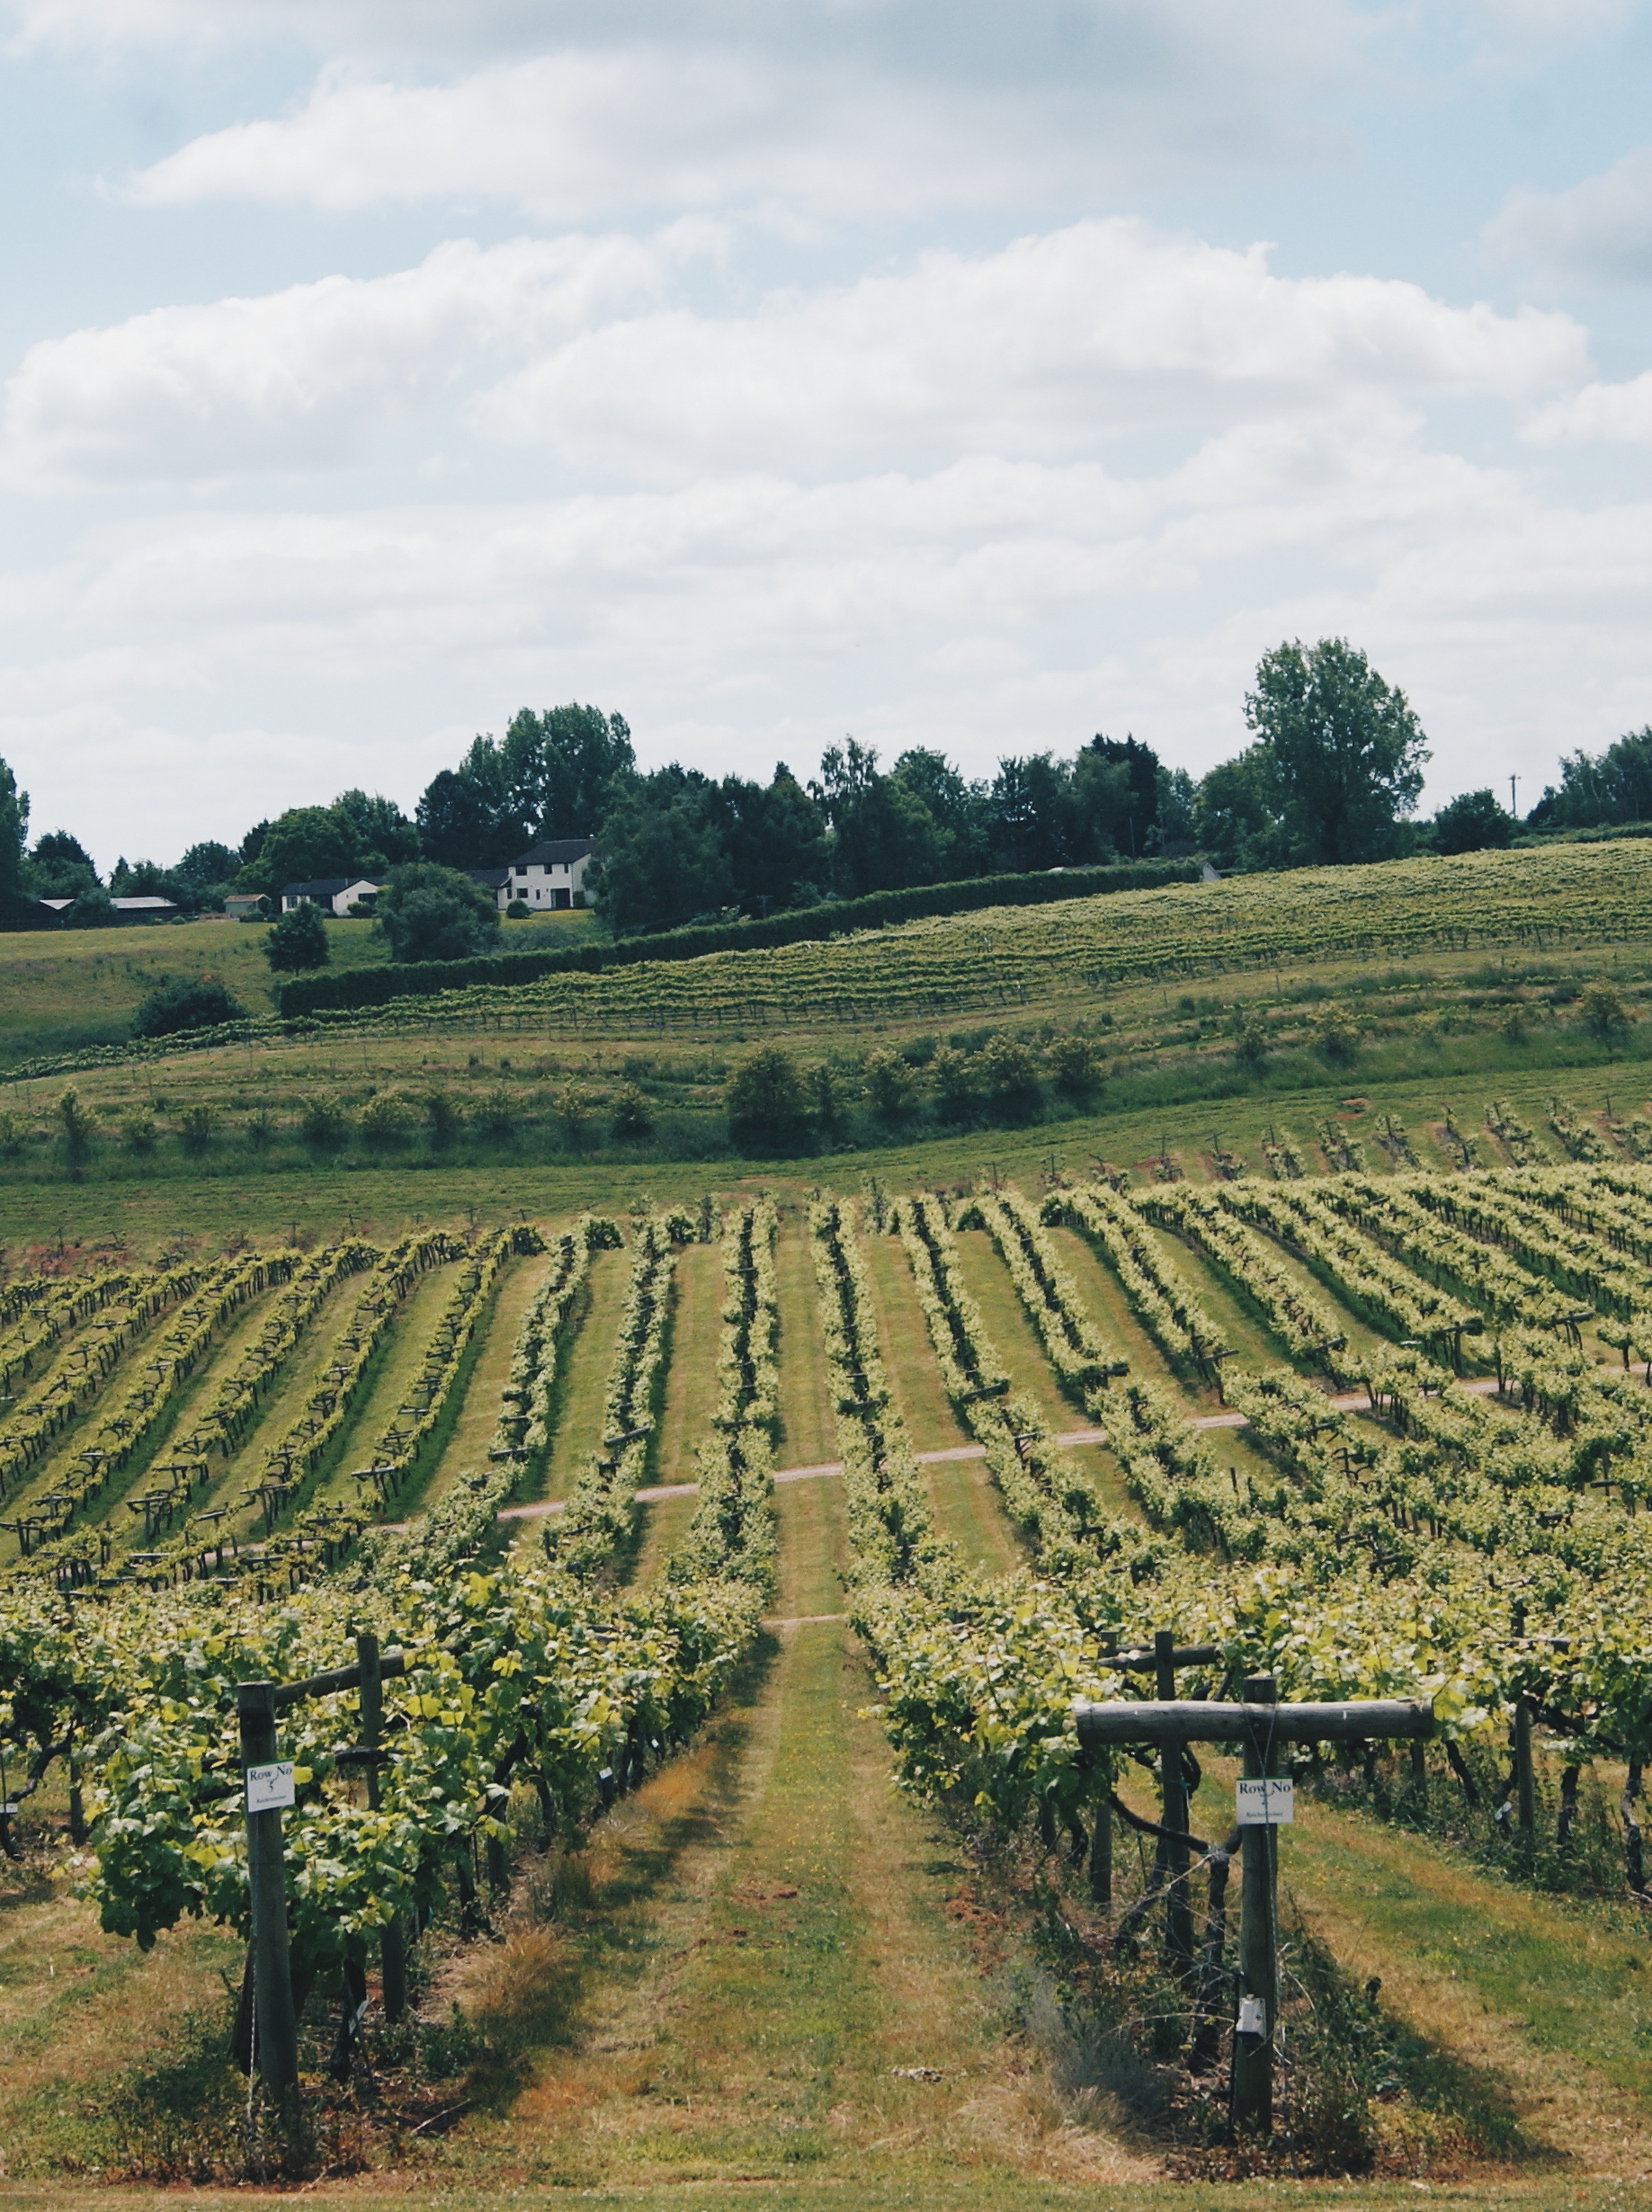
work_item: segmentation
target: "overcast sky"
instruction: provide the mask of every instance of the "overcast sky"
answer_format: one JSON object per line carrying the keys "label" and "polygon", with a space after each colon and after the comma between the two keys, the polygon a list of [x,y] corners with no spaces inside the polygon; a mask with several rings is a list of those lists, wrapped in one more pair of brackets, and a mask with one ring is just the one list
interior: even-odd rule
{"label": "overcast sky", "polygon": [[1566,751],[1652,722],[1652,7],[1610,0],[0,0],[0,749],[33,797],[33,830],[71,826],[97,859],[156,857],[357,783],[411,805],[430,775],[518,708],[579,699],[626,714],[643,761],[804,774],[847,732],[882,752],[936,745],[966,767],[1129,730],[1197,773],[1244,744],[1243,696],[1259,655],[1283,638],[1346,634],[1413,698],[1434,749],[1426,804],[1518,772],[1523,810]]}

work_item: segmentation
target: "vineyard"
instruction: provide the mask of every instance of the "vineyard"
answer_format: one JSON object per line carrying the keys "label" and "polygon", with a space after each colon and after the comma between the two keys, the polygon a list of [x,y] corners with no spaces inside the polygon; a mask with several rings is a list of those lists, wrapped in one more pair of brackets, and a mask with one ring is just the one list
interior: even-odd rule
{"label": "vineyard", "polygon": [[[185,2179],[433,2161],[630,2181],[789,2172],[799,2142],[824,2178],[938,2156],[1001,2178],[1149,2179],[1225,2155],[1246,1921],[1227,1901],[1234,1779],[1220,1747],[1095,1750],[1074,1708],[1139,1696],[1158,1637],[1160,1699],[1428,1708],[1427,1738],[1302,1741],[1290,1751],[1298,1822],[1277,1847],[1293,1911],[1280,1961],[1281,2171],[1639,2171],[1652,2136],[1642,1776],[1652,1755],[1652,1182],[1636,1119],[1584,1116],[1556,1103],[1540,1140],[1507,1101],[1460,1132],[1464,1170],[1419,1169],[1405,1128],[1272,1138],[1266,1175],[1211,1152],[1208,1178],[1115,1173],[721,1198],[503,1226],[18,1271],[0,1285],[0,1806],[15,1978],[107,2052],[117,1969],[30,1985],[30,1931],[81,1913],[86,1954],[177,1980],[195,1943],[240,1993],[212,2030],[201,2117],[138,2126],[74,2072],[0,2074],[5,2172]],[[1477,2043],[1413,1971],[1423,1917],[1359,1918],[1331,1871],[1401,1852],[1487,1925],[1554,1926],[1554,1974],[1613,1963],[1611,2004],[1540,2021],[1543,1960]],[[237,1685],[273,1683],[277,1757],[292,1769],[272,1878],[250,1848]],[[303,2093],[293,2107],[272,2073],[281,2015],[254,1898],[275,1879]],[[1559,2048],[1588,2092],[1570,2118],[1530,2090],[1534,2047]],[[129,2079],[151,2083],[160,2014],[121,2028]],[[1020,1958],[1015,2003],[979,1993]],[[879,1962],[927,1960],[916,1992]],[[24,2049],[0,2006],[0,2057]]]}

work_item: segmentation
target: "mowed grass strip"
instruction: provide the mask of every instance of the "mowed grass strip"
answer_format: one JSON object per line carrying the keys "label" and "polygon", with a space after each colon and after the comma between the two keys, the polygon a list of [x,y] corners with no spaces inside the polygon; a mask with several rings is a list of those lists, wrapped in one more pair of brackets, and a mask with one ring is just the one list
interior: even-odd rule
{"label": "mowed grass strip", "polygon": [[473,1343],[471,1359],[461,1378],[460,1399],[447,1427],[429,1475],[421,1488],[421,1504],[434,1503],[460,1473],[487,1471],[503,1405],[502,1393],[509,1380],[517,1336],[530,1305],[555,1262],[552,1253],[507,1259]]}
{"label": "mowed grass strip", "polygon": [[48,2173],[65,2163],[82,2167],[97,2154],[79,2127],[79,2101],[104,2096],[121,2069],[156,2064],[172,2031],[191,2011],[221,2014],[228,2028],[227,1979],[239,1974],[245,1948],[218,1928],[191,1921],[163,1935],[147,1955],[131,1940],[101,1932],[94,1906],[71,1895],[67,1875],[7,1866],[0,1878],[0,2174],[13,2184],[20,2176]]}
{"label": "mowed grass strip", "polygon": [[582,1319],[576,1319],[574,1331],[564,1342],[560,1355],[558,1415],[540,1496],[558,1501],[567,1496],[585,1458],[600,1450],[603,1433],[603,1407],[609,1375],[612,1369],[632,1260],[632,1253],[627,1248],[593,1253]]}
{"label": "mowed grass strip", "polygon": [[[619,1852],[605,1890],[583,1945],[603,1948],[603,1969],[565,2047],[545,2051],[508,2130],[471,2138],[472,2158],[510,2155],[530,2172],[589,2190],[694,2182],[695,2201],[718,2201],[715,2185],[793,2176],[832,2177],[842,2189],[897,2175],[915,2190],[974,2171],[986,2181],[1072,2152],[1049,2101],[1026,2087],[1026,2054],[1005,2032],[949,1904],[959,1870],[952,1851],[897,1792],[877,1723],[860,1715],[873,1690],[844,1622],[806,1619],[779,1633],[746,1705],[727,1717],[716,1748],[665,1769],[630,1802],[593,1852]],[[841,1499],[834,1484],[790,1485],[781,1494],[781,1604],[795,1620],[836,1590],[831,1565],[842,1548]],[[1135,2163],[1089,2138],[1087,2173],[1120,2179]]]}
{"label": "mowed grass strip", "polygon": [[776,1299],[780,1319],[779,1369],[781,1428],[776,1463],[785,1466],[816,1466],[836,1458],[837,1447],[825,1364],[821,1356],[816,1288],[808,1236],[802,1220],[783,1214],[775,1250]]}
{"label": "mowed grass strip", "polygon": [[1012,1382],[1014,1392],[1030,1396],[1055,1432],[1089,1423],[1082,1400],[1063,1391],[1007,1268],[989,1235],[984,1231],[960,1232],[955,1238],[962,1280],[976,1301],[992,1342]]}
{"label": "mowed grass strip", "polygon": [[942,1449],[972,1440],[958,1418],[941,1380],[908,1260],[898,1238],[867,1235],[862,1242],[881,1352],[896,1406],[915,1450]]}
{"label": "mowed grass strip", "polygon": [[[371,1465],[380,1439],[391,1424],[422,1365],[463,1262],[452,1261],[433,1267],[418,1279],[398,1307],[387,1334],[371,1360],[362,1387],[325,1458],[307,1502],[327,1500],[345,1505],[374,1499],[374,1491],[350,1479],[353,1471]],[[396,1517],[415,1499],[425,1470],[418,1466],[391,1503]]]}
{"label": "mowed grass strip", "polygon": [[1027,1556],[1010,1524],[984,1458],[928,1465],[922,1470],[940,1533],[954,1546],[968,1566],[985,1574],[1005,1574],[1025,1563]]}
{"label": "mowed grass strip", "polygon": [[697,1479],[696,1451],[709,1432],[715,1401],[725,1252],[720,1242],[686,1246],[677,1256],[673,1271],[674,1288],[664,1407],[649,1456],[649,1482],[664,1485]]}

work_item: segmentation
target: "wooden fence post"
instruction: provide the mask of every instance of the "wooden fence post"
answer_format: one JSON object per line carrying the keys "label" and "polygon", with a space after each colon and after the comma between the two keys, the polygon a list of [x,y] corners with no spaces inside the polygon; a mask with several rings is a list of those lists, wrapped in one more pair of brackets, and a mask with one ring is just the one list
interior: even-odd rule
{"label": "wooden fence post", "polygon": [[1523,1836],[1531,1839],[1535,1833],[1535,1813],[1531,1706],[1526,1698],[1522,1696],[1515,1699],[1514,1717],[1514,1760],[1515,1773],[1517,1828]]}
{"label": "wooden fence post", "polygon": [[[254,2015],[257,2070],[284,2114],[290,2115],[296,2104],[299,2074],[297,2029],[291,1982],[285,1894],[281,1815],[279,1807],[246,1813],[254,1985]],[[274,1764],[277,1753],[273,1683],[260,1681],[238,1684],[237,1693],[243,1770]]]}
{"label": "wooden fence post", "polygon": [[1112,1901],[1112,1819],[1109,1799],[1113,1785],[1113,1762],[1110,1753],[1097,1752],[1090,1754],[1094,1776],[1094,1820],[1088,1866],[1090,1896],[1094,1903],[1110,1906]]}
{"label": "wooden fence post", "polygon": [[[1167,1886],[1165,1905],[1165,1956],[1172,1971],[1183,1979],[1191,1976],[1193,1965],[1193,1918],[1190,1893],[1187,1836],[1189,1815],[1186,1754],[1180,1743],[1165,1742],[1160,1747],[1163,1826],[1169,1833],[1160,1841]],[[1176,1696],[1174,1633],[1158,1629],[1153,1640],[1157,1699],[1164,1703],[1173,1702]]]}
{"label": "wooden fence post", "polygon": [[[1276,1901],[1277,1837],[1272,1824],[1246,1826],[1243,1833],[1242,1899],[1239,1947],[1240,1997],[1238,2021],[1233,2039],[1232,2114],[1236,2131],[1267,2135],[1272,2125],[1272,2060],[1278,2000]],[[1244,1771],[1248,1778],[1263,1777],[1273,1771],[1276,1763],[1272,1739],[1252,1736],[1245,1747]],[[1274,1677],[1267,1675],[1246,1678],[1243,1700],[1248,1705],[1273,1705],[1278,1698]]]}
{"label": "wooden fence post", "polygon": [[[371,1753],[379,1752],[382,1730],[382,1696],[379,1642],[373,1632],[364,1632],[356,1638],[361,1674],[360,1697],[362,1745]],[[397,2022],[405,2015],[406,1997],[405,1940],[399,1919],[393,1919],[382,1931],[380,1939],[381,2000],[386,2021]],[[377,1812],[380,1803],[380,1788],[377,1759],[371,1759],[367,1766],[369,1807]]]}

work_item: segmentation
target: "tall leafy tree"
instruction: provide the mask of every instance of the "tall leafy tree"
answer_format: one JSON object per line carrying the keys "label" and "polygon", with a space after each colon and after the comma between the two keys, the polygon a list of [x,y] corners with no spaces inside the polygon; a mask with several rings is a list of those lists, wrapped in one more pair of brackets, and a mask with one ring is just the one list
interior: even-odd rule
{"label": "tall leafy tree", "polygon": [[496,950],[500,928],[500,916],[493,896],[461,873],[428,861],[402,862],[391,870],[376,907],[376,923],[388,940],[393,960],[414,961],[462,959]]}
{"label": "tall leafy tree", "polygon": [[28,856],[26,875],[35,896],[43,898],[74,898],[99,883],[100,878],[89,852],[71,833],[61,829],[42,834]]}
{"label": "tall leafy tree", "polygon": [[826,819],[819,806],[781,762],[767,787],[734,776],[725,778],[719,791],[719,810],[734,894],[747,910],[757,912],[790,905],[800,884],[819,887],[828,876],[829,856]]}
{"label": "tall leafy tree", "polygon": [[524,708],[513,718],[498,749],[509,807],[536,838],[594,835],[636,761],[630,729],[622,716],[573,703],[536,713]]}
{"label": "tall leafy tree", "polygon": [[719,790],[702,773],[674,765],[633,781],[612,807],[603,830],[600,858],[593,877],[598,909],[606,925],[617,934],[669,928],[719,911],[734,902],[735,888]]}
{"label": "tall leafy tree", "polygon": [[1433,841],[1439,852],[1451,854],[1487,849],[1505,849],[1511,843],[1517,825],[1514,816],[1501,806],[1491,788],[1459,795],[1438,811],[1433,822]]}
{"label": "tall leafy tree", "polygon": [[20,918],[31,902],[25,871],[26,840],[30,807],[28,794],[19,789],[13,772],[4,761],[0,761],[0,911],[8,911],[13,918]]}
{"label": "tall leafy tree", "polygon": [[942,870],[943,837],[923,799],[904,780],[878,772],[876,750],[861,746],[852,736],[842,749],[831,747],[822,756],[820,782],[813,788],[833,830],[833,886],[839,895],[850,897],[939,880]]}
{"label": "tall leafy tree", "polygon": [[422,848],[419,830],[394,802],[384,796],[353,788],[338,795],[330,810],[347,834],[352,852],[351,870],[375,876],[399,863],[419,859]]}
{"label": "tall leafy tree", "polygon": [[1402,819],[1412,812],[1422,788],[1424,764],[1430,756],[1420,722],[1402,692],[1389,685],[1346,639],[1327,638],[1307,649],[1299,640],[1282,644],[1263,658],[1246,703],[1246,720],[1262,745],[1270,790],[1289,833],[1293,858],[1304,862],[1333,864],[1383,859],[1402,849]]}
{"label": "tall leafy tree", "polygon": [[1597,756],[1581,751],[1561,758],[1559,786],[1548,788],[1528,818],[1535,825],[1556,827],[1604,826],[1652,820],[1652,726],[1625,735]]}
{"label": "tall leafy tree", "polygon": [[1194,812],[1195,839],[1210,861],[1223,870],[1249,870],[1286,865],[1284,826],[1273,804],[1272,778],[1263,748],[1254,745],[1232,760],[1210,769],[1197,787]]}
{"label": "tall leafy tree", "polygon": [[983,874],[990,862],[991,819],[987,786],[969,781],[941,753],[915,747],[898,756],[890,775],[923,802],[935,827],[939,844],[938,861],[941,880],[960,879]]}

